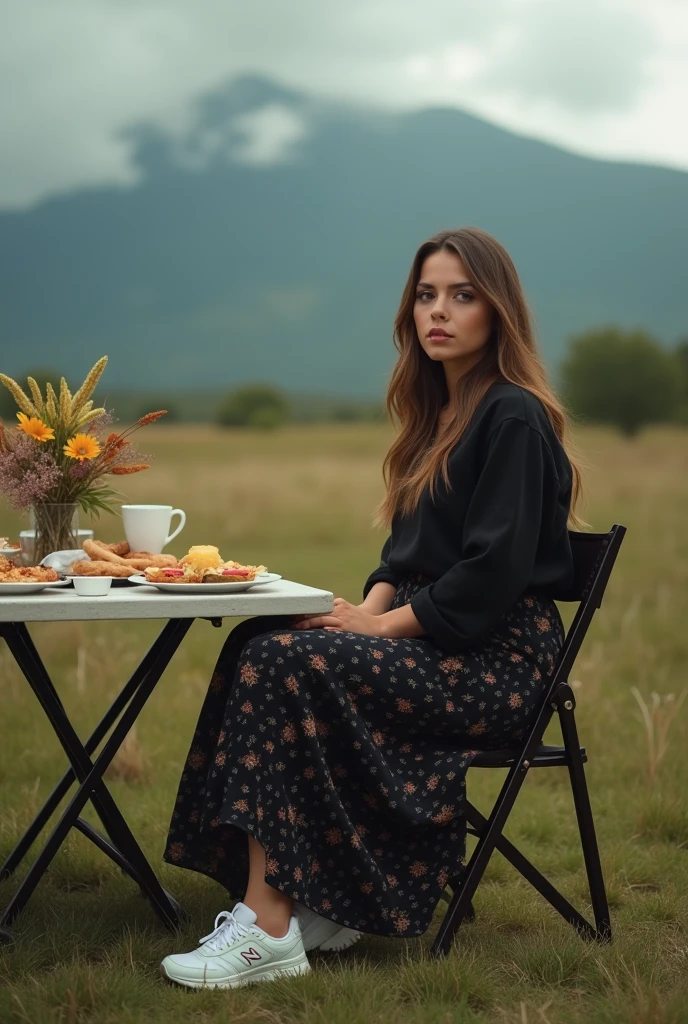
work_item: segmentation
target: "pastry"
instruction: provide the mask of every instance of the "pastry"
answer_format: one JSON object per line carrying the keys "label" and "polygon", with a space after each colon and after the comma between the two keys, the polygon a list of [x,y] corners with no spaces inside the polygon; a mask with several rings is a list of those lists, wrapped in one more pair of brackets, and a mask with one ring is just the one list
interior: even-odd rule
{"label": "pastry", "polygon": [[126,541],[118,542],[118,543],[103,545],[115,554],[122,557],[127,556],[130,550],[129,545]]}
{"label": "pastry", "polygon": [[155,567],[168,567],[172,568],[178,565],[177,559],[173,555],[157,554],[157,555],[146,552],[140,552],[136,553],[129,553],[126,557],[125,561],[130,564],[142,563],[136,566],[140,568]]}
{"label": "pastry", "polygon": [[111,576],[115,578],[125,578],[137,574],[138,570],[136,568],[123,564],[119,564],[102,560],[82,560],[73,562],[70,568],[70,572],[79,576]]}
{"label": "pastry", "polygon": [[124,560],[121,556],[110,549],[110,547],[101,542],[93,540],[84,540],[82,547],[86,554],[94,561],[107,561],[121,564]]}
{"label": "pastry", "polygon": [[197,545],[190,548],[188,553],[180,560],[179,564],[184,565],[188,564],[200,569],[211,568],[216,568],[222,564],[222,559],[217,547],[208,545]]}
{"label": "pastry", "polygon": [[173,555],[153,554],[149,552],[131,552],[126,542],[110,545],[94,540],[87,540],[83,542],[83,551],[94,561],[107,562],[114,565],[127,566],[134,571],[139,572],[150,566],[173,567],[177,565],[177,560]]}

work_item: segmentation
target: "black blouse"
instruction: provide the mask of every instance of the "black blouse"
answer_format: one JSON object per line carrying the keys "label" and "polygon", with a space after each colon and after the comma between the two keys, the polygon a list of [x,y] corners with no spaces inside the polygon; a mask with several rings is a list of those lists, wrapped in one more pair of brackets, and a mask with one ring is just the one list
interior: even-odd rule
{"label": "black blouse", "polygon": [[461,438],[449,455],[450,492],[440,479],[433,504],[426,488],[414,513],[408,517],[394,516],[391,533],[383,547],[380,566],[371,573],[363,588],[364,599],[374,584],[383,580],[397,586],[406,574],[418,571],[435,581],[411,598],[411,608],[426,632],[444,651],[455,653],[485,635],[526,591],[553,597],[569,588],[573,579],[573,562],[567,526],[571,497],[573,471],[540,400],[522,387],[499,381],[490,387]]}

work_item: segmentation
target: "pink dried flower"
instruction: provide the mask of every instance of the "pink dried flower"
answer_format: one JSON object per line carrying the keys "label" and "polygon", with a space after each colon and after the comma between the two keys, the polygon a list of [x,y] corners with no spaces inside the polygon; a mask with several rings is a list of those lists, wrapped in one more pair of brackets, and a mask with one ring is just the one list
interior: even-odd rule
{"label": "pink dried flower", "polygon": [[12,440],[12,446],[10,450],[0,452],[0,492],[5,494],[11,506],[17,509],[29,507],[36,502],[45,499],[53,488],[59,484],[62,474],[51,452],[37,446],[34,440],[26,435],[17,434]]}

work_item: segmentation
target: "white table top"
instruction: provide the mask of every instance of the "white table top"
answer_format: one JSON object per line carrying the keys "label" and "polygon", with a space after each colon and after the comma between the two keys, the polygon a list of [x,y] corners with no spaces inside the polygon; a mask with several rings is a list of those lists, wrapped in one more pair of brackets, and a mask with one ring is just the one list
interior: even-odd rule
{"label": "white table top", "polygon": [[163,592],[144,585],[113,587],[104,597],[79,597],[72,587],[50,589],[28,595],[0,595],[0,622],[74,621],[103,620],[242,617],[256,615],[326,613],[332,611],[334,603],[333,593],[283,579],[244,592],[225,594],[190,594]]}

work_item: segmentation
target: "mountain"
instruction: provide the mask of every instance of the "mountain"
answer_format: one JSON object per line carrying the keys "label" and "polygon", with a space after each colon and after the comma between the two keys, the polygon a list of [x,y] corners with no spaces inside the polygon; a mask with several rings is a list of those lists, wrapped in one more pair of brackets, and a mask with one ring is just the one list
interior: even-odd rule
{"label": "mountain", "polygon": [[[644,327],[668,343],[688,330],[685,269],[688,264],[688,174],[661,168],[588,159],[501,129],[453,108],[392,115],[326,104],[257,78],[242,78],[200,101],[186,136],[172,138],[150,125],[132,126],[128,133],[140,179],[134,187],[85,189],[47,200],[28,211],[0,213],[0,370],[19,375],[32,366],[55,366],[76,381],[102,352],[110,355],[106,385],[149,390],[228,387],[252,379],[270,380],[292,391],[381,396],[395,356],[390,327],[413,252],[421,240],[443,227],[474,223],[497,235],[513,256],[535,313],[541,347],[549,366],[555,368],[569,334],[604,323]],[[286,151],[277,163],[265,162],[265,125],[270,119],[284,130]]]}

